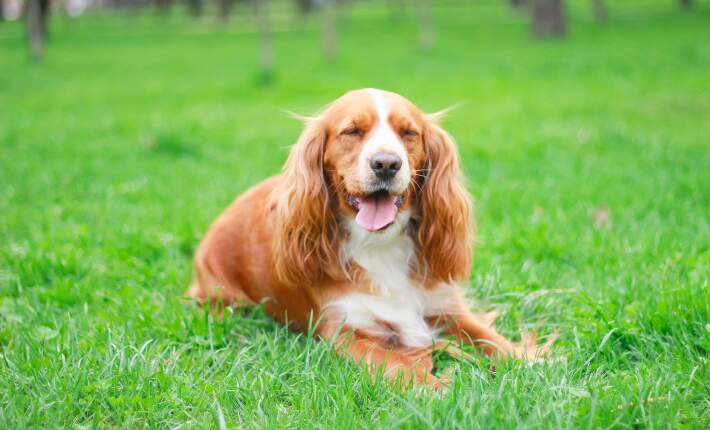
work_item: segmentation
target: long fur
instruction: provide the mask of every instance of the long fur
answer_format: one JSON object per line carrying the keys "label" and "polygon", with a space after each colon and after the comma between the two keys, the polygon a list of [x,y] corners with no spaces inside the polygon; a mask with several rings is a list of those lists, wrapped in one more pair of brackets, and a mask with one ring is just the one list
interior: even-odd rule
{"label": "long fur", "polygon": [[426,175],[419,196],[418,224],[415,238],[420,261],[427,272],[424,277],[440,282],[449,283],[466,280],[469,276],[472,257],[473,239],[472,206],[470,197],[464,185],[455,144],[449,135],[437,125],[434,118],[429,118],[424,136],[424,142],[428,165]]}
{"label": "long fur", "polygon": [[306,127],[291,151],[284,167],[282,185],[271,194],[276,198],[275,207],[273,249],[276,274],[282,282],[293,286],[315,284],[327,278],[336,279],[342,275],[339,264],[333,264],[339,261],[337,222],[331,203],[332,199],[323,170],[323,154],[327,133],[318,117],[307,120]]}

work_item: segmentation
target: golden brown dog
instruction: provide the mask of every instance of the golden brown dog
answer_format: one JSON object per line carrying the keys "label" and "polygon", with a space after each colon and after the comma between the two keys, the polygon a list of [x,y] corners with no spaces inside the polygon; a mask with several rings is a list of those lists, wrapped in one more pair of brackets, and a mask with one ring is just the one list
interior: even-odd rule
{"label": "golden brown dog", "polygon": [[437,115],[424,114],[415,105],[397,94],[375,89],[363,89],[347,93],[328,106],[319,116],[307,119],[305,129],[291,151],[282,174],[266,180],[239,197],[212,225],[195,255],[197,279],[187,294],[200,300],[220,300],[227,304],[264,304],[267,314],[297,330],[307,330],[310,321],[320,321],[315,330],[320,337],[333,340],[338,351],[370,366],[383,368],[386,374],[438,386],[439,382],[432,374],[431,350],[441,332],[478,346],[487,354],[532,358],[543,352],[544,348],[513,343],[498,334],[485,318],[470,313],[456,284],[467,281],[472,257],[473,233],[470,198],[462,182],[455,143],[437,124]]}

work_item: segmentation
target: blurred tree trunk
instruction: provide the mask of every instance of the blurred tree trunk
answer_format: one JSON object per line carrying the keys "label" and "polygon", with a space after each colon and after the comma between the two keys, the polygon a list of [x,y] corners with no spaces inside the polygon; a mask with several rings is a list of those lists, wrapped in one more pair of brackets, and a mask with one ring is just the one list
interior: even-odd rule
{"label": "blurred tree trunk", "polygon": [[27,36],[32,57],[39,60],[44,54],[45,47],[48,36],[48,20],[50,8],[49,0],[27,0],[25,14],[26,16]]}
{"label": "blurred tree trunk", "polygon": [[337,53],[337,36],[336,13],[336,0],[321,0],[322,12],[322,47],[324,56],[328,59],[333,59]]}
{"label": "blurred tree trunk", "polygon": [[680,0],[680,4],[681,8],[686,9],[690,9],[693,5],[693,1],[691,0]]}
{"label": "blurred tree trunk", "polygon": [[173,1],[171,0],[156,0],[155,4],[157,9],[159,13],[164,14],[168,14],[172,11]]}
{"label": "blurred tree trunk", "polygon": [[607,21],[608,17],[606,5],[604,0],[592,0],[592,10],[594,18],[599,22],[603,23]]}
{"label": "blurred tree trunk", "polygon": [[432,4],[432,0],[418,0],[419,4],[419,42],[421,47],[428,50],[434,46],[435,38],[435,34],[433,18]]}
{"label": "blurred tree trunk", "polygon": [[4,0],[0,0],[0,22],[1,22],[5,20],[4,11]]}
{"label": "blurred tree trunk", "polygon": [[229,21],[232,11],[234,4],[234,0],[218,0],[218,12],[220,20],[225,23]]}
{"label": "blurred tree trunk", "polygon": [[204,1],[202,0],[188,0],[188,7],[190,15],[194,17],[198,17],[202,15],[204,10]]}
{"label": "blurred tree trunk", "polygon": [[532,0],[532,27],[534,35],[541,37],[563,37],[566,33],[566,17],[564,11],[563,0]]}
{"label": "blurred tree trunk", "polygon": [[273,73],[274,59],[272,36],[268,13],[268,5],[267,0],[253,0],[254,11],[256,15],[259,33],[260,57],[260,68],[262,73],[262,77],[266,80],[270,79]]}
{"label": "blurred tree trunk", "polygon": [[303,15],[309,14],[313,9],[313,0],[296,0],[297,8],[299,13]]}

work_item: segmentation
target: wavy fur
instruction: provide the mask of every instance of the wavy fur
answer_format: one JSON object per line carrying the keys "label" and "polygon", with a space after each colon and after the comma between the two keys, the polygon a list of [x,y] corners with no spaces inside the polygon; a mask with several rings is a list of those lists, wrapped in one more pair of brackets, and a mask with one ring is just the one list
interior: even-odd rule
{"label": "wavy fur", "polygon": [[336,217],[331,206],[331,197],[323,170],[323,153],[327,134],[319,118],[307,119],[306,126],[290,153],[283,172],[283,180],[280,187],[276,188],[272,194],[275,205],[273,248],[276,274],[281,281],[292,286],[317,284],[327,278],[335,278],[340,275]]}
{"label": "wavy fur", "polygon": [[427,175],[418,197],[420,221],[415,236],[420,262],[424,263],[427,272],[424,278],[430,278],[436,281],[449,283],[466,280],[469,276],[472,257],[473,241],[472,205],[470,196],[465,188],[459,164],[456,146],[451,137],[437,125],[434,118],[429,118],[424,135],[425,151],[427,155]]}

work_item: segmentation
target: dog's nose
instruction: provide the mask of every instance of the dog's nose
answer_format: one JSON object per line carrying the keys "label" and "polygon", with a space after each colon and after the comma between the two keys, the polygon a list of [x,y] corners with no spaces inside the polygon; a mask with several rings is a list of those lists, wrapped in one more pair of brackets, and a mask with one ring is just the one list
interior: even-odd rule
{"label": "dog's nose", "polygon": [[401,167],[402,161],[399,156],[391,153],[375,153],[370,160],[370,166],[377,177],[381,179],[388,179],[393,177]]}

